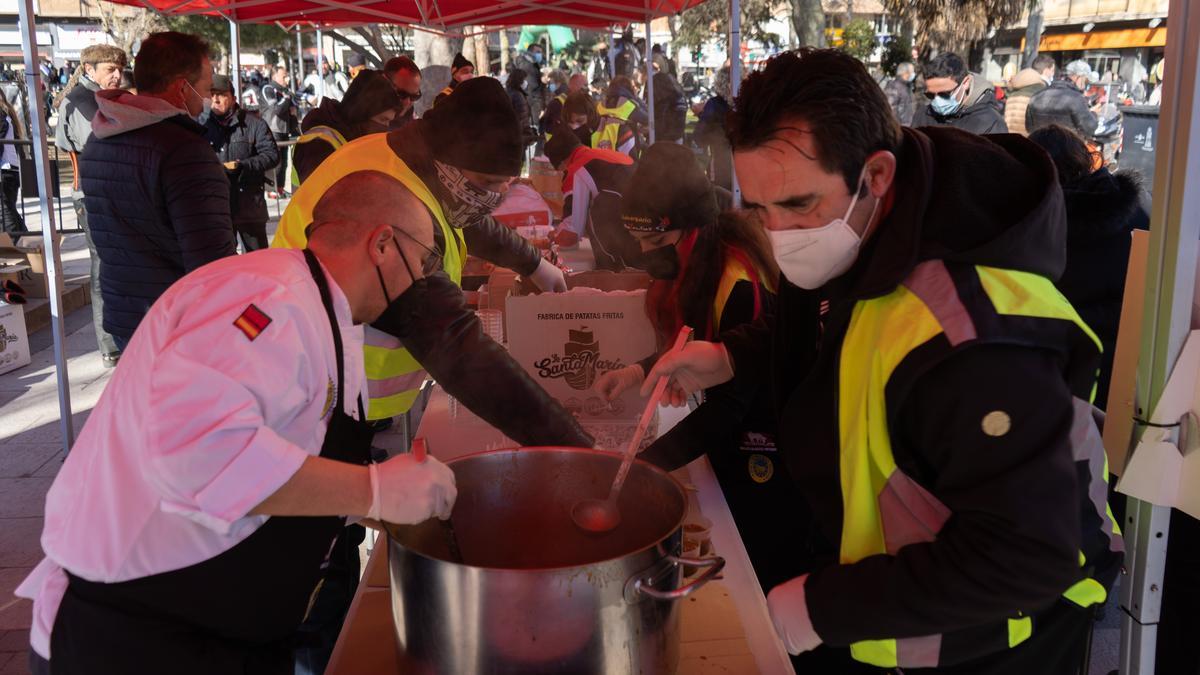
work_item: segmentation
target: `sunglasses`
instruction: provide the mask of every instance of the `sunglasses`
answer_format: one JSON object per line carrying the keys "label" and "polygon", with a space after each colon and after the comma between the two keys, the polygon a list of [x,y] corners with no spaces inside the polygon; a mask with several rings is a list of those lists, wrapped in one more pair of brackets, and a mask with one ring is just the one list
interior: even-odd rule
{"label": "sunglasses", "polygon": [[962,81],[957,86],[950,90],[938,93],[934,93],[927,90],[923,92],[924,96],[931,101],[938,97],[949,98],[953,98],[962,86]]}
{"label": "sunglasses", "polygon": [[422,96],[422,92],[413,93],[403,90],[397,88],[397,94],[400,98],[409,100],[414,102],[420,100]]}
{"label": "sunglasses", "polygon": [[444,255],[437,247],[431,248],[427,246],[405,231],[393,226],[392,230],[402,235],[427,251],[428,255],[424,259],[421,264],[421,272],[423,277],[428,277],[436,273],[442,269]]}

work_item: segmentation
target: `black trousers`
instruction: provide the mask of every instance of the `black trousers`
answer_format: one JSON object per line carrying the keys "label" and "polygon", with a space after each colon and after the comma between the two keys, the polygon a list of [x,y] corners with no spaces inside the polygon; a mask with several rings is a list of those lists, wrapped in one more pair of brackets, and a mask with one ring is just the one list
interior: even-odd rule
{"label": "black trousers", "polygon": [[234,222],[234,229],[241,242],[243,250],[247,253],[258,250],[268,248],[269,244],[267,235],[265,222]]}
{"label": "black trousers", "polygon": [[[291,191],[288,179],[288,148],[281,147],[281,159],[274,172],[275,192]],[[289,139],[289,135],[285,133],[272,132],[276,142],[281,142]]]}
{"label": "black trousers", "polygon": [[22,217],[17,203],[20,189],[20,172],[16,169],[1,169],[0,174],[0,228],[3,232],[11,234],[15,243],[19,239],[18,235],[29,231]]}

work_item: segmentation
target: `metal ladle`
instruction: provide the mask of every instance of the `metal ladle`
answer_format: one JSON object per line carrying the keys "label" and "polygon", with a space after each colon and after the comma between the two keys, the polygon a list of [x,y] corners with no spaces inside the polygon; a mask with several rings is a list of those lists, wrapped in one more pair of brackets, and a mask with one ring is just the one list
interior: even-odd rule
{"label": "metal ladle", "polygon": [[[669,378],[665,376],[659,378],[630,441],[606,499],[588,499],[577,502],[570,511],[572,519],[578,528],[595,533],[604,533],[614,529],[620,524],[620,513],[618,505],[618,499],[648,425],[666,389]],[[670,353],[680,352],[693,331],[690,327],[684,326],[680,331]]]}
{"label": "metal ladle", "polygon": [[[458,542],[455,530],[452,523],[452,518],[448,518],[440,521],[446,538],[452,561],[461,564],[463,563],[463,557]],[[423,463],[428,453],[427,444],[424,438],[418,438],[413,440],[412,450],[416,463]]]}

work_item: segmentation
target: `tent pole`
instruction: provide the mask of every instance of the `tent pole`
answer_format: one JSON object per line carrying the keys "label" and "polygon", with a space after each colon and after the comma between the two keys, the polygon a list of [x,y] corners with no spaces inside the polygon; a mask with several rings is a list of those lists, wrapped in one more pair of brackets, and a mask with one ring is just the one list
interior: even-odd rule
{"label": "tent pole", "polygon": [[[742,69],[740,60],[741,34],[740,5],[739,0],[730,0],[730,33],[729,48],[730,70],[730,88],[731,94],[735,99],[739,91],[742,78]],[[735,207],[740,208],[742,204],[742,197],[735,170],[731,174],[731,184],[733,196],[733,203]],[[732,107],[733,101],[727,103]]]}
{"label": "tent pole", "polygon": [[651,36],[651,19],[647,18],[645,22],[645,31],[646,35],[645,50],[646,93],[649,115],[649,144],[654,145],[656,138],[653,70]]}
{"label": "tent pole", "polygon": [[66,338],[62,296],[63,278],[61,256],[55,212],[50,202],[53,191],[47,147],[46,102],[40,94],[43,90],[36,36],[36,21],[33,0],[21,0],[18,4],[27,91],[32,110],[30,115],[32,144],[39,194],[39,202],[49,295],[57,381],[61,436],[64,450],[69,452],[74,440],[68,368],[65,345]]}
{"label": "tent pole", "polygon": [[240,58],[240,27],[233,19],[229,19],[230,28],[231,68],[231,74],[230,74],[235,100],[241,103]]}
{"label": "tent pole", "polygon": [[322,103],[326,95],[326,87],[324,74],[322,71],[322,63],[324,59],[323,48],[323,37],[322,30],[318,28],[316,31],[316,45],[315,68],[319,83],[318,93],[320,97],[318,103]]}
{"label": "tent pole", "polygon": [[[1192,177],[1200,155],[1200,61],[1194,46],[1200,38],[1200,8],[1186,0],[1171,0],[1169,12],[1177,32],[1167,44],[1165,56],[1170,77],[1164,81],[1156,159],[1146,284],[1143,306],[1141,353],[1138,363],[1136,401],[1140,412],[1153,415],[1190,330],[1200,230],[1200,221],[1195,216],[1196,200],[1200,198],[1200,183]],[[1172,509],[1129,498],[1123,530],[1126,547],[1120,602],[1122,609],[1120,667],[1121,675],[1150,675],[1154,672],[1164,589],[1178,593],[1187,589],[1169,589],[1164,584]],[[1196,491],[1200,486],[1190,485],[1185,488]],[[1171,602],[1186,603],[1177,596]]]}
{"label": "tent pole", "polygon": [[303,85],[304,75],[302,41],[302,33],[297,25],[296,37],[297,57],[297,69],[292,73],[293,77],[292,87],[294,91],[300,91]]}

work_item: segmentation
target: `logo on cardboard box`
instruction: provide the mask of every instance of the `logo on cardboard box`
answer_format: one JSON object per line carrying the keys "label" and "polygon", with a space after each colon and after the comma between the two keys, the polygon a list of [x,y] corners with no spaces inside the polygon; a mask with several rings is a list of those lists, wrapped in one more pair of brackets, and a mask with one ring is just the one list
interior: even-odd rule
{"label": "logo on cardboard box", "polygon": [[2,325],[0,325],[0,354],[7,350],[8,344],[17,342],[19,341],[19,337],[15,335],[8,335],[6,328]]}
{"label": "logo on cardboard box", "polygon": [[540,377],[544,379],[562,378],[572,389],[583,391],[591,389],[599,374],[624,367],[620,359],[606,360],[601,357],[601,348],[592,331],[582,325],[578,330],[568,330],[568,340],[564,345],[562,355],[555,353],[534,363]]}

